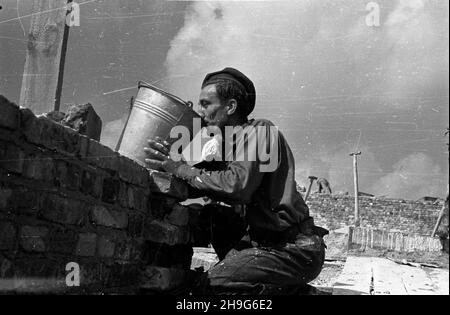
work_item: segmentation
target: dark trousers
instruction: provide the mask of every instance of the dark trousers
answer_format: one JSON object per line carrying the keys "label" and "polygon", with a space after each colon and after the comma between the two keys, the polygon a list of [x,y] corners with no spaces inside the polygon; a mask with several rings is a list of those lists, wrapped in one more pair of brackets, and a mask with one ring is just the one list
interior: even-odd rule
{"label": "dark trousers", "polygon": [[308,282],[314,280],[321,272],[325,256],[325,247],[321,236],[313,235],[308,235],[299,234],[296,239],[289,242],[265,243],[258,243],[247,238],[242,224],[238,217],[234,217],[235,221],[229,220],[234,216],[229,212],[215,211],[210,213],[212,222],[213,246],[218,254],[220,262],[203,275],[197,284],[194,293],[206,295],[229,294],[269,295],[280,294],[289,295],[300,294]]}

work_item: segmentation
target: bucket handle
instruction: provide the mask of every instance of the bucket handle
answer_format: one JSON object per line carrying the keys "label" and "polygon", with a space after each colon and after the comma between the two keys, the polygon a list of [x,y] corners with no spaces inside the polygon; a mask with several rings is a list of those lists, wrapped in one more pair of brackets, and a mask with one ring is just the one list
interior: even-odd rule
{"label": "bucket handle", "polygon": [[178,102],[183,104],[188,107],[191,108],[193,107],[193,103],[190,101],[187,102],[178,97],[167,92],[153,85],[143,81],[139,81],[138,84],[138,88],[145,87],[149,88],[158,92],[168,97],[173,99]]}

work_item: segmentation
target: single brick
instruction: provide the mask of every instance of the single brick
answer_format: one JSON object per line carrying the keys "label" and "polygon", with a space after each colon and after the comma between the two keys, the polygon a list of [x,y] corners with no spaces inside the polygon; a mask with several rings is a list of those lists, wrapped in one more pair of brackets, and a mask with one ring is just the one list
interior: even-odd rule
{"label": "single brick", "polygon": [[141,239],[132,239],[131,242],[131,246],[130,261],[142,261],[143,251],[144,253],[144,245],[146,242]]}
{"label": "single brick", "polygon": [[13,194],[13,190],[8,188],[0,187],[0,211],[4,210],[7,211],[10,203],[10,199]]}
{"label": "single brick", "polygon": [[122,229],[125,229],[128,225],[128,214],[124,211],[119,211],[111,209],[107,209],[106,207],[99,205],[94,205],[91,210],[91,222],[97,225]]}
{"label": "single brick", "polygon": [[150,188],[152,193],[162,194],[170,196],[175,198],[180,201],[184,201],[189,198],[189,193],[187,184],[181,180],[170,174],[154,171],[150,171]]}
{"label": "single brick", "polygon": [[178,227],[166,222],[158,220],[154,220],[145,226],[144,231],[144,239],[152,242],[165,244],[169,245],[184,244],[188,243],[190,237],[188,229],[184,227]]}
{"label": "single brick", "polygon": [[[1,253],[0,254],[0,280],[1,278],[4,282],[5,279],[12,279],[14,275],[14,267],[12,262]],[[5,287],[5,292],[8,291]],[[12,282],[12,286],[13,288],[13,284]]]}
{"label": "single brick", "polygon": [[119,177],[123,180],[129,183],[135,184],[143,187],[147,187],[149,180],[149,174],[147,169],[140,165],[136,162],[124,156],[120,156],[119,161]]}
{"label": "single brick", "polygon": [[84,170],[83,173],[81,181],[82,181],[81,187],[81,191],[94,197],[95,198],[100,198],[101,196],[103,187],[102,186],[103,181],[102,180],[102,176],[96,173],[95,174],[95,170],[92,171]]}
{"label": "single brick", "polygon": [[[88,290],[91,288],[96,288],[94,287],[102,288],[105,281],[106,275],[106,269],[104,264],[89,261],[80,265],[80,284],[83,290]],[[94,251],[95,253],[95,246]],[[91,256],[93,255],[88,255]]]}
{"label": "single brick", "polygon": [[111,171],[116,172],[118,169],[118,163],[119,155],[114,151],[108,147],[103,145],[97,141],[93,140],[89,141],[87,158],[88,163],[93,164],[101,168]]}
{"label": "single brick", "polygon": [[13,144],[8,142],[0,141],[0,167],[10,172],[14,173],[21,174],[23,170],[25,154],[20,148]]}
{"label": "single brick", "polygon": [[130,208],[138,210],[143,212],[147,212],[148,210],[148,206],[149,192],[148,192],[144,189],[131,185],[129,185],[127,191],[127,195],[128,205]]}
{"label": "single brick", "polygon": [[80,233],[78,237],[78,241],[75,252],[75,255],[79,256],[90,257],[95,256],[97,245],[97,235],[92,233]]}
{"label": "single brick", "polygon": [[88,156],[89,144],[90,140],[88,137],[81,135],[80,136],[80,148],[79,155],[83,160]]}
{"label": "single brick", "polygon": [[38,192],[29,189],[24,187],[16,186],[12,186],[8,187],[0,187],[0,211],[11,212],[22,214],[31,214],[35,213],[38,209],[39,204],[38,199]]}
{"label": "single brick", "polygon": [[22,226],[20,233],[20,244],[22,248],[26,251],[33,252],[45,252],[47,248],[44,240],[47,236],[49,231],[48,228],[44,227],[26,226]]}
{"label": "single brick", "polygon": [[113,203],[116,202],[119,198],[120,183],[118,180],[111,178],[105,178],[103,182],[102,201],[109,203]]}
{"label": "single brick", "polygon": [[17,129],[19,124],[19,107],[16,105],[10,102],[2,95],[0,95],[0,128]]}
{"label": "single brick", "polygon": [[143,229],[145,220],[145,216],[143,214],[137,213],[130,213],[129,216],[128,224],[128,228],[127,230],[129,235],[134,238],[139,238],[141,237],[143,233]]}
{"label": "single brick", "polygon": [[164,291],[173,290],[179,287],[184,285],[188,279],[189,275],[189,271],[180,269],[165,268],[153,266],[147,266],[141,274],[140,283],[140,288],[145,289],[159,291]]}
{"label": "single brick", "polygon": [[26,177],[31,178],[36,180],[47,181],[53,181],[55,176],[53,175],[55,174],[54,167],[54,163],[52,158],[45,157],[41,155],[35,156],[30,156],[26,158],[23,174]]}
{"label": "single brick", "polygon": [[190,214],[189,212],[189,208],[178,204],[177,203],[167,215],[166,218],[167,222],[177,226],[187,226],[189,223]]}
{"label": "single brick", "polygon": [[77,225],[83,225],[85,221],[86,213],[86,206],[83,202],[52,194],[48,194],[43,197],[42,206],[42,216],[48,220],[55,222],[64,224]]}
{"label": "single brick", "polygon": [[48,243],[49,245],[49,251],[52,252],[65,254],[69,254],[73,253],[76,247],[77,243],[77,234],[76,232],[59,227],[56,227],[51,230]]}
{"label": "single brick", "polygon": [[62,120],[62,124],[75,130],[81,134],[86,135],[86,136],[95,140],[100,141],[100,137],[102,128],[102,121],[93,108],[91,104],[74,104],[69,107],[66,117]]}
{"label": "single brick", "polygon": [[128,184],[124,182],[120,181],[120,186],[118,194],[118,198],[117,200],[120,206],[121,206],[124,208],[131,208],[131,206],[129,204],[128,188]]}
{"label": "single brick", "polygon": [[126,233],[121,233],[116,235],[115,244],[115,249],[114,258],[125,261],[126,260],[130,260],[131,253],[134,245],[133,239],[129,237]]}
{"label": "single brick", "polygon": [[14,209],[15,212],[21,214],[33,214],[37,212],[39,208],[39,192],[30,189],[25,187],[18,187],[14,188],[13,193],[10,199],[10,203],[9,208]]}
{"label": "single brick", "polygon": [[0,222],[0,250],[9,250],[14,248],[16,243],[16,229],[12,223],[10,222]]}
{"label": "single brick", "polygon": [[59,160],[60,161],[55,161],[55,174],[56,174],[54,179],[57,186],[71,190],[78,190],[80,186],[81,180],[81,175],[82,171],[80,167],[74,164]]}
{"label": "single brick", "polygon": [[105,264],[107,271],[107,276],[105,277],[105,281],[103,285],[105,287],[115,288],[126,287],[131,287],[135,288],[138,283],[140,273],[140,269],[138,264],[125,264],[122,262],[116,262],[118,263]]}
{"label": "single brick", "polygon": [[114,256],[115,244],[115,236],[116,235],[113,234],[109,235],[99,235],[97,239],[97,254],[99,257],[110,258]]}

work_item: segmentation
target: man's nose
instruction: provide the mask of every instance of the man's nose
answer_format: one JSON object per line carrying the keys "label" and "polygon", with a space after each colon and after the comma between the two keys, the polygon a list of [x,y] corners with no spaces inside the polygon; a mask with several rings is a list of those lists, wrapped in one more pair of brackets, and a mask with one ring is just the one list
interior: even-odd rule
{"label": "man's nose", "polygon": [[203,119],[205,116],[203,109],[199,106],[196,111],[199,116]]}

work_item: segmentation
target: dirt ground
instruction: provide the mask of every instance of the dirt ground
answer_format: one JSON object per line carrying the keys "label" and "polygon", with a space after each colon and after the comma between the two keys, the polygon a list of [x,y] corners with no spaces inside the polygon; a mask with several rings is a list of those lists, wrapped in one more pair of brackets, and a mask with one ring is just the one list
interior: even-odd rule
{"label": "dirt ground", "polygon": [[[325,262],[321,273],[315,280],[310,283],[312,287],[308,295],[331,295],[333,290],[333,286],[339,277],[345,265],[345,260],[347,256],[360,256],[386,258],[397,261],[405,261],[413,263],[423,263],[435,265],[435,266],[440,268],[449,269],[449,254],[442,252],[425,252],[403,253],[385,250],[366,249],[363,251],[357,247],[351,249],[345,253],[342,252],[338,260],[329,259]],[[196,267],[202,266],[208,269],[215,263],[218,261],[212,249],[195,248],[196,255],[192,265]]]}
{"label": "dirt ground", "polygon": [[420,252],[404,253],[385,250],[385,251],[370,249],[366,249],[362,251],[357,248],[352,248],[348,253],[348,255],[355,256],[377,257],[382,258],[386,258],[399,261],[404,260],[414,263],[422,263],[435,265],[440,268],[449,269],[449,254],[444,252]]}
{"label": "dirt ground", "polygon": [[[444,252],[421,252],[405,253],[383,250],[366,249],[363,251],[358,248],[351,248],[345,255],[353,256],[376,257],[390,259],[396,261],[406,261],[410,263],[428,264],[433,265],[437,268],[449,269],[449,254]],[[341,259],[334,261],[326,261],[323,269],[320,275],[314,281],[310,283],[315,289],[311,294],[316,295],[331,295],[332,293],[334,283],[336,282],[344,267],[345,261]]]}
{"label": "dirt ground", "polygon": [[325,262],[324,266],[321,273],[315,280],[310,283],[310,285],[314,286],[318,292],[315,294],[322,295],[332,295],[333,286],[343,269],[345,264],[345,261],[334,261],[332,262]]}

